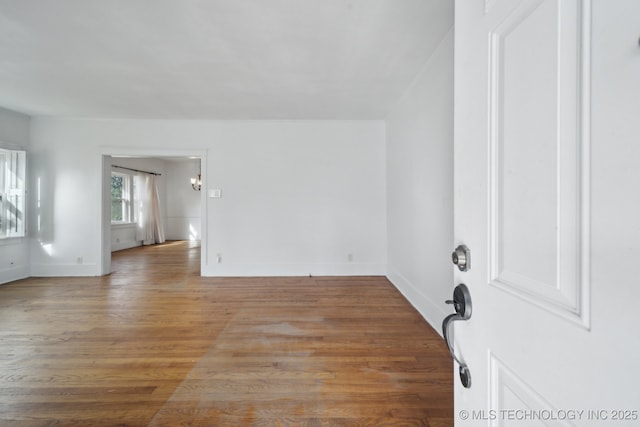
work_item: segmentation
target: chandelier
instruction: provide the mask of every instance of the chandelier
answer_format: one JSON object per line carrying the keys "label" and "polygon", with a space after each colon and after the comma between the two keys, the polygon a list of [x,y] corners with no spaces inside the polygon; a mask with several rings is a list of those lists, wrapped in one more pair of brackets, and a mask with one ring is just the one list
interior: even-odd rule
{"label": "chandelier", "polygon": [[201,172],[199,172],[196,177],[192,177],[190,180],[193,190],[197,191],[201,191],[202,184],[201,179]]}

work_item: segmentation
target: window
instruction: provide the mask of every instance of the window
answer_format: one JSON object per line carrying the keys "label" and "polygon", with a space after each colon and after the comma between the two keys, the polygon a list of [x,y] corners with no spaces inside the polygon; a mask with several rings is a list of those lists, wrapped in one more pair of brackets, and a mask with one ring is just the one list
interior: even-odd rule
{"label": "window", "polygon": [[25,236],[25,199],[26,187],[25,183],[26,169],[26,152],[17,150],[0,149],[0,238],[4,238],[21,237]]}
{"label": "window", "polygon": [[132,175],[116,172],[112,172],[111,179],[111,223],[131,223],[135,222],[135,215],[133,199],[134,189],[134,181]]}

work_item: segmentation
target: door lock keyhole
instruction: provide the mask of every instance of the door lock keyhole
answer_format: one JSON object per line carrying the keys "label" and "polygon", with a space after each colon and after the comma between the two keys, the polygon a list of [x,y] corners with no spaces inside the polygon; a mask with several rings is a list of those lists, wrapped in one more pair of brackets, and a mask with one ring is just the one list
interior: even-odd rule
{"label": "door lock keyhole", "polygon": [[470,252],[469,248],[465,245],[459,245],[452,254],[452,260],[454,264],[458,267],[460,271],[468,271],[470,268]]}

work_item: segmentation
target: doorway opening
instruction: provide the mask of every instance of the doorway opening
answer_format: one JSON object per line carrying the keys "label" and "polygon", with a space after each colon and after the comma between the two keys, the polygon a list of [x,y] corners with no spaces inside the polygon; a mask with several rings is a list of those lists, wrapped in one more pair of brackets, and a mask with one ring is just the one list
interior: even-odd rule
{"label": "doorway opening", "polygon": [[[199,248],[199,271],[202,276],[206,246],[203,238],[206,228],[205,184],[193,185],[193,181],[204,183],[202,171],[205,170],[205,155],[201,152],[168,155],[165,151],[161,153],[150,150],[143,152],[113,151],[102,154],[101,208],[101,274],[106,275],[112,272],[111,258],[113,253],[126,249],[163,242],[188,242],[188,246]],[[145,226],[145,221],[153,223],[157,238],[145,239],[141,229]],[[157,196],[156,205],[150,200],[142,201],[146,197],[143,189],[135,187],[147,186],[150,192]],[[150,219],[148,212],[153,205],[157,214]]]}

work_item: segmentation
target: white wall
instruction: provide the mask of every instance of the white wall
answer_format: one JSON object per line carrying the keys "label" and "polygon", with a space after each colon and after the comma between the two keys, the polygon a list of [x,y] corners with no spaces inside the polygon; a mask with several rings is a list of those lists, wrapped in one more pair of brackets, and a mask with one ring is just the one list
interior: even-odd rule
{"label": "white wall", "polygon": [[136,224],[111,224],[111,252],[118,251],[135,247],[142,246],[142,241],[136,240],[137,230]]}
{"label": "white wall", "polygon": [[[0,283],[4,283],[15,280],[21,279],[29,276],[29,247],[27,238],[12,238],[10,239],[0,239]],[[0,108],[0,148],[19,149],[28,149],[30,135],[29,131],[30,121],[30,117],[26,115],[2,108]],[[30,225],[27,222],[27,232]],[[30,162],[30,157],[26,160]]]}
{"label": "white wall", "polygon": [[[160,211],[163,223],[166,230],[167,216],[167,208],[168,202],[167,197],[167,162],[161,159],[147,158],[132,158],[112,157],[112,164],[114,165],[161,174],[157,179],[158,193],[160,201]],[[111,252],[143,245],[141,241],[136,240],[136,224],[111,224]],[[129,173],[136,174],[128,170],[112,167],[113,172]]]}
{"label": "white wall", "polygon": [[201,205],[200,192],[193,190],[190,183],[190,179],[195,177],[199,173],[200,167],[200,159],[195,160],[175,161],[167,161],[166,177],[167,193],[167,217],[165,222],[166,234],[167,240],[201,240]]}
{"label": "white wall", "polygon": [[387,118],[386,134],[387,154],[387,182],[388,277],[405,296],[437,330],[447,310],[443,300],[451,298],[452,280],[452,265],[450,259],[453,237],[453,31],[452,28],[439,45],[419,75]]}
{"label": "white wall", "polygon": [[[376,121],[228,121],[109,120],[34,118],[32,122],[32,181],[40,179],[43,195],[40,209],[33,214],[41,216],[42,228],[35,233],[31,257],[33,275],[91,275],[100,273],[101,238],[101,173],[103,153],[134,149],[155,151],[164,150],[166,155],[182,155],[188,150],[206,152],[205,186],[222,189],[222,199],[206,199],[207,248],[204,252],[203,274],[215,275],[384,274],[386,257],[386,215],[384,123]],[[217,254],[221,254],[221,263],[217,263]]]}

